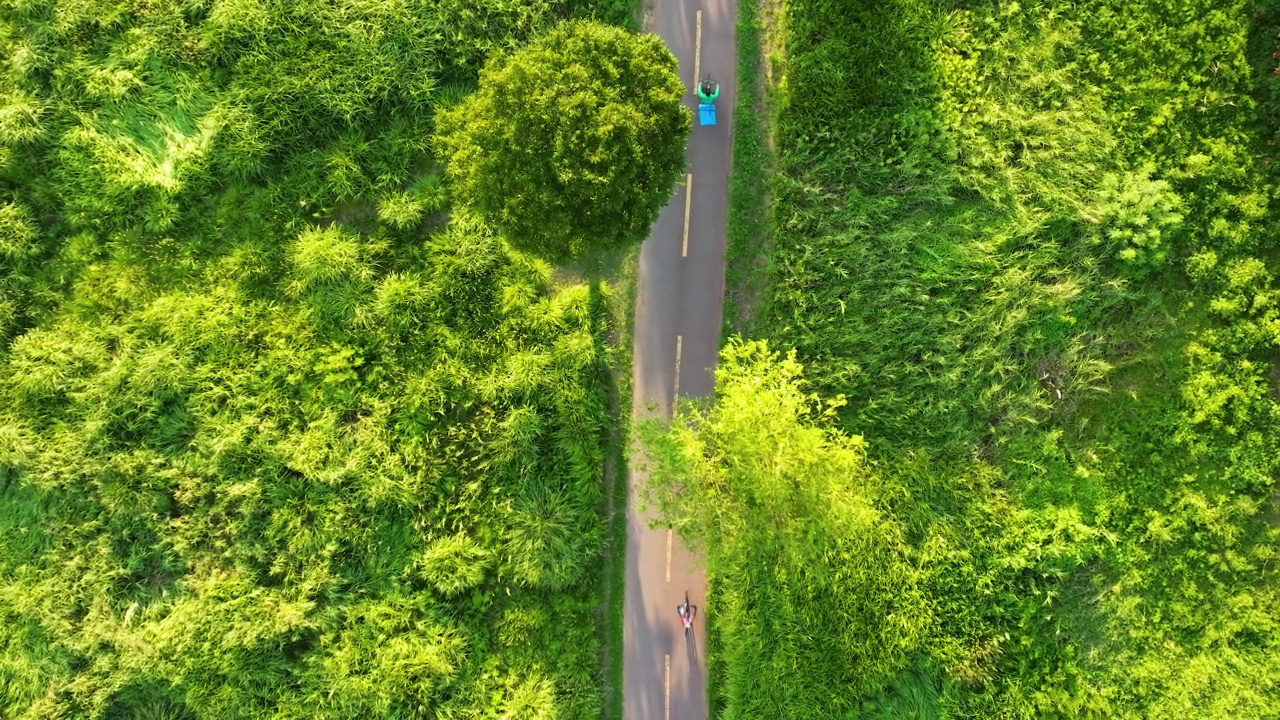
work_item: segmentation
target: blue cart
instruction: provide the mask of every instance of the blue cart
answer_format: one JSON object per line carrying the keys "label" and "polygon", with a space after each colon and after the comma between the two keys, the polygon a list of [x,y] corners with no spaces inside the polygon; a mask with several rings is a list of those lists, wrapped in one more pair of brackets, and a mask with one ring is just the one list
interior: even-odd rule
{"label": "blue cart", "polygon": [[699,124],[703,126],[716,126],[716,111],[714,103],[719,94],[718,84],[713,80],[706,78],[700,82],[696,88],[696,93],[700,101],[698,108]]}

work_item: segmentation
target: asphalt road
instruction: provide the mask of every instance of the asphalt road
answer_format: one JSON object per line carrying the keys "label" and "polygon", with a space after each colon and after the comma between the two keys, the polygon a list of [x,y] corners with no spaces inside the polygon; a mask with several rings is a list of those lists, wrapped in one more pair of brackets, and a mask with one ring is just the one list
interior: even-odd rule
{"label": "asphalt road", "polygon": [[[669,417],[674,396],[707,396],[713,391],[713,370],[719,348],[725,273],[725,235],[736,64],[735,40],[736,0],[654,0],[649,30],[658,34],[679,60],[681,77],[687,84],[686,105],[696,111],[695,77],[712,76],[721,86],[716,127],[694,127],[688,144],[688,173],[662,212],[640,254],[633,353],[634,412],[638,418],[656,413]],[[639,513],[637,487],[645,479],[632,468],[630,479],[624,615],[624,719],[629,720],[700,720],[707,717],[704,598],[706,583],[700,564],[667,530],[649,528],[649,518]],[[676,610],[686,593],[699,610],[692,636],[685,638]]]}

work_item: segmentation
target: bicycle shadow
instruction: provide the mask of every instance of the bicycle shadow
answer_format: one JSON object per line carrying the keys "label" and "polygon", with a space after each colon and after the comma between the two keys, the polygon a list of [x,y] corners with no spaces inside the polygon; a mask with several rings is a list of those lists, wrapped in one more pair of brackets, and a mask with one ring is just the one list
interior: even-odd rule
{"label": "bicycle shadow", "polygon": [[691,667],[699,667],[699,655],[698,632],[692,631],[686,635],[686,655]]}

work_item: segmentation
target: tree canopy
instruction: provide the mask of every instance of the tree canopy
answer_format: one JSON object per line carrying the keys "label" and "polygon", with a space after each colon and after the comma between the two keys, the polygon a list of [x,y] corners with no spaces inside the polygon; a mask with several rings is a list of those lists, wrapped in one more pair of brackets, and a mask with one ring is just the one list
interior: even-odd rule
{"label": "tree canopy", "polygon": [[596,248],[620,247],[643,239],[684,167],[684,146],[690,127],[688,112],[680,103],[684,90],[677,73],[677,61],[656,36],[631,34],[596,22],[574,21],[562,24],[521,50],[489,59],[481,73],[479,91],[437,116],[436,139],[458,194],[517,248],[555,259],[568,258]]}

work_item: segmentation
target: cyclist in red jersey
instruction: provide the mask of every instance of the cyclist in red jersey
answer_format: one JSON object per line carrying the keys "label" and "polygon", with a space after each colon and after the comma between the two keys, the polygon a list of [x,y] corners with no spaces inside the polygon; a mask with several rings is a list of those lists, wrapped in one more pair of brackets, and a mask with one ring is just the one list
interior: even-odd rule
{"label": "cyclist in red jersey", "polygon": [[697,611],[697,607],[689,604],[687,592],[685,598],[685,602],[677,606],[677,613],[680,618],[686,635],[688,634],[692,627],[693,620],[696,616]]}

